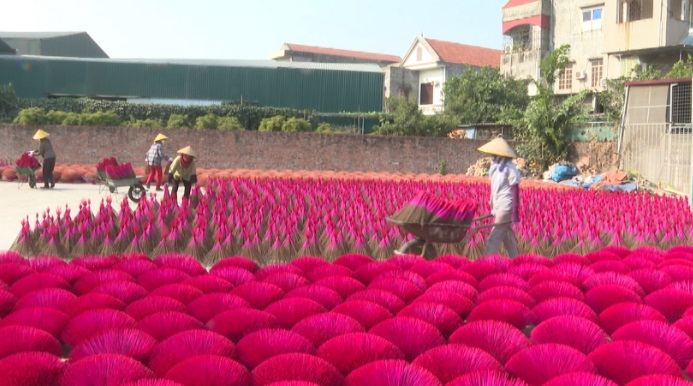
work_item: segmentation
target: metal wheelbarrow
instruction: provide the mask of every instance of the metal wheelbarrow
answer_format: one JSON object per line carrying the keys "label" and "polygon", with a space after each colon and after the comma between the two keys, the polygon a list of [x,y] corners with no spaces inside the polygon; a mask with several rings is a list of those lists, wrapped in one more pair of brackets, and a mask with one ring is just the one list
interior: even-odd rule
{"label": "metal wheelbarrow", "polygon": [[471,227],[472,223],[486,219],[494,216],[490,214],[458,223],[419,223],[405,222],[386,217],[387,222],[397,225],[405,232],[415,236],[400,247],[394,253],[399,255],[406,254],[412,254],[421,256],[429,260],[431,260],[438,256],[433,243],[445,243],[450,244],[461,243],[466,244],[469,240],[474,232],[484,228],[492,227],[496,224],[490,224]]}

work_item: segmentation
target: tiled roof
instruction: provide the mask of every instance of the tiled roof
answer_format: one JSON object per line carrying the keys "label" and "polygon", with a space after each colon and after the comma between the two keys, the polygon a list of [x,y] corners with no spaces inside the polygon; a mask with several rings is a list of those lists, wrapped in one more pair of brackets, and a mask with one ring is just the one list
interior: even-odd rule
{"label": "tiled roof", "polygon": [[500,67],[502,51],[493,49],[437,40],[425,38],[426,41],[440,58],[442,62],[450,63],[463,64],[480,67],[488,66],[496,68]]}
{"label": "tiled roof", "polygon": [[526,4],[537,2],[539,0],[509,0],[507,4],[502,8],[504,9],[509,8]]}
{"label": "tiled roof", "polygon": [[401,61],[400,57],[393,55],[363,52],[321,47],[301,45],[297,44],[288,43],[286,44],[292,51],[326,55],[349,57],[396,63]]}

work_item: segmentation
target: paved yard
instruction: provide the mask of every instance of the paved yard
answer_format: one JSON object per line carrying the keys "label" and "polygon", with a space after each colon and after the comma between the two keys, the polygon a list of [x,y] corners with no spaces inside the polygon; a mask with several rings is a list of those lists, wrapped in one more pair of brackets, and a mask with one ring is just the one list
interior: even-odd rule
{"label": "paved yard", "polygon": [[[64,208],[66,204],[70,207],[73,213],[77,211],[82,200],[90,200],[93,212],[97,211],[102,200],[109,196],[113,196],[112,204],[118,211],[121,202],[127,193],[127,188],[119,188],[119,193],[111,194],[106,188],[99,192],[99,186],[85,183],[75,184],[57,183],[54,189],[47,190],[39,189],[32,189],[26,184],[20,185],[16,182],[10,182],[2,181],[0,185],[0,194],[2,205],[0,205],[0,251],[9,249],[21,229],[21,220],[27,216],[33,222],[37,213],[40,215],[49,207],[52,213],[58,207]],[[133,209],[136,204],[130,203]],[[162,192],[157,192],[160,198]],[[154,192],[153,187],[149,192]]]}

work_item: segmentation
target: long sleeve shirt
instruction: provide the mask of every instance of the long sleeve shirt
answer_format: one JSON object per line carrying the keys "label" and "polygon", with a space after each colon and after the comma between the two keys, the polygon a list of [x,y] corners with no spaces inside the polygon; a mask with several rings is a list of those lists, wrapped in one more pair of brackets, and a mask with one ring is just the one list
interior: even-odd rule
{"label": "long sleeve shirt", "polygon": [[162,161],[165,157],[162,144],[159,142],[154,142],[147,152],[146,157],[146,161],[148,165],[153,166],[161,166]]}
{"label": "long sleeve shirt", "polygon": [[180,180],[190,181],[191,176],[196,174],[196,168],[195,159],[192,160],[187,168],[184,168],[181,163],[181,157],[179,154],[173,161],[170,167],[169,172],[175,179]]}
{"label": "long sleeve shirt", "polygon": [[39,141],[39,147],[36,153],[39,155],[45,160],[45,159],[56,158],[56,154],[53,149],[52,145],[49,139],[48,138],[44,138]]}

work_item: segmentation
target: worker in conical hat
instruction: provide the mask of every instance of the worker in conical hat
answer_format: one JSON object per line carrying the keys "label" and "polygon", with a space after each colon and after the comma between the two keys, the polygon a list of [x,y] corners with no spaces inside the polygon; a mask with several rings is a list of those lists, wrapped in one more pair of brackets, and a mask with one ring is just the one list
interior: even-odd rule
{"label": "worker in conical hat", "polygon": [[477,149],[482,152],[492,156],[492,160],[489,175],[491,186],[490,202],[492,214],[495,220],[486,244],[485,255],[498,254],[502,242],[510,258],[518,255],[517,241],[513,229],[513,224],[519,222],[519,187],[521,176],[519,171],[511,160],[518,157],[510,145],[500,136]]}
{"label": "worker in conical hat", "polygon": [[43,189],[55,188],[55,182],[53,174],[56,161],[56,154],[52,146],[50,139],[48,138],[50,134],[40,129],[39,128],[32,138],[39,141],[39,146],[37,150],[32,151],[32,155],[40,155],[43,159],[42,172],[42,176],[44,183]]}
{"label": "worker in conical hat", "polygon": [[163,190],[162,187],[163,172],[162,161],[171,159],[165,155],[162,142],[169,138],[163,134],[159,133],[155,138],[152,144],[146,154],[146,164],[149,170],[146,182],[147,188],[149,189],[152,181],[156,180],[156,190],[159,191]]}
{"label": "worker in conical hat", "polygon": [[170,167],[168,181],[172,185],[171,194],[174,200],[177,200],[177,191],[180,183],[184,183],[184,199],[189,199],[192,185],[197,183],[195,158],[196,160],[196,154],[190,146],[188,146],[177,151],[177,156],[173,161]]}

